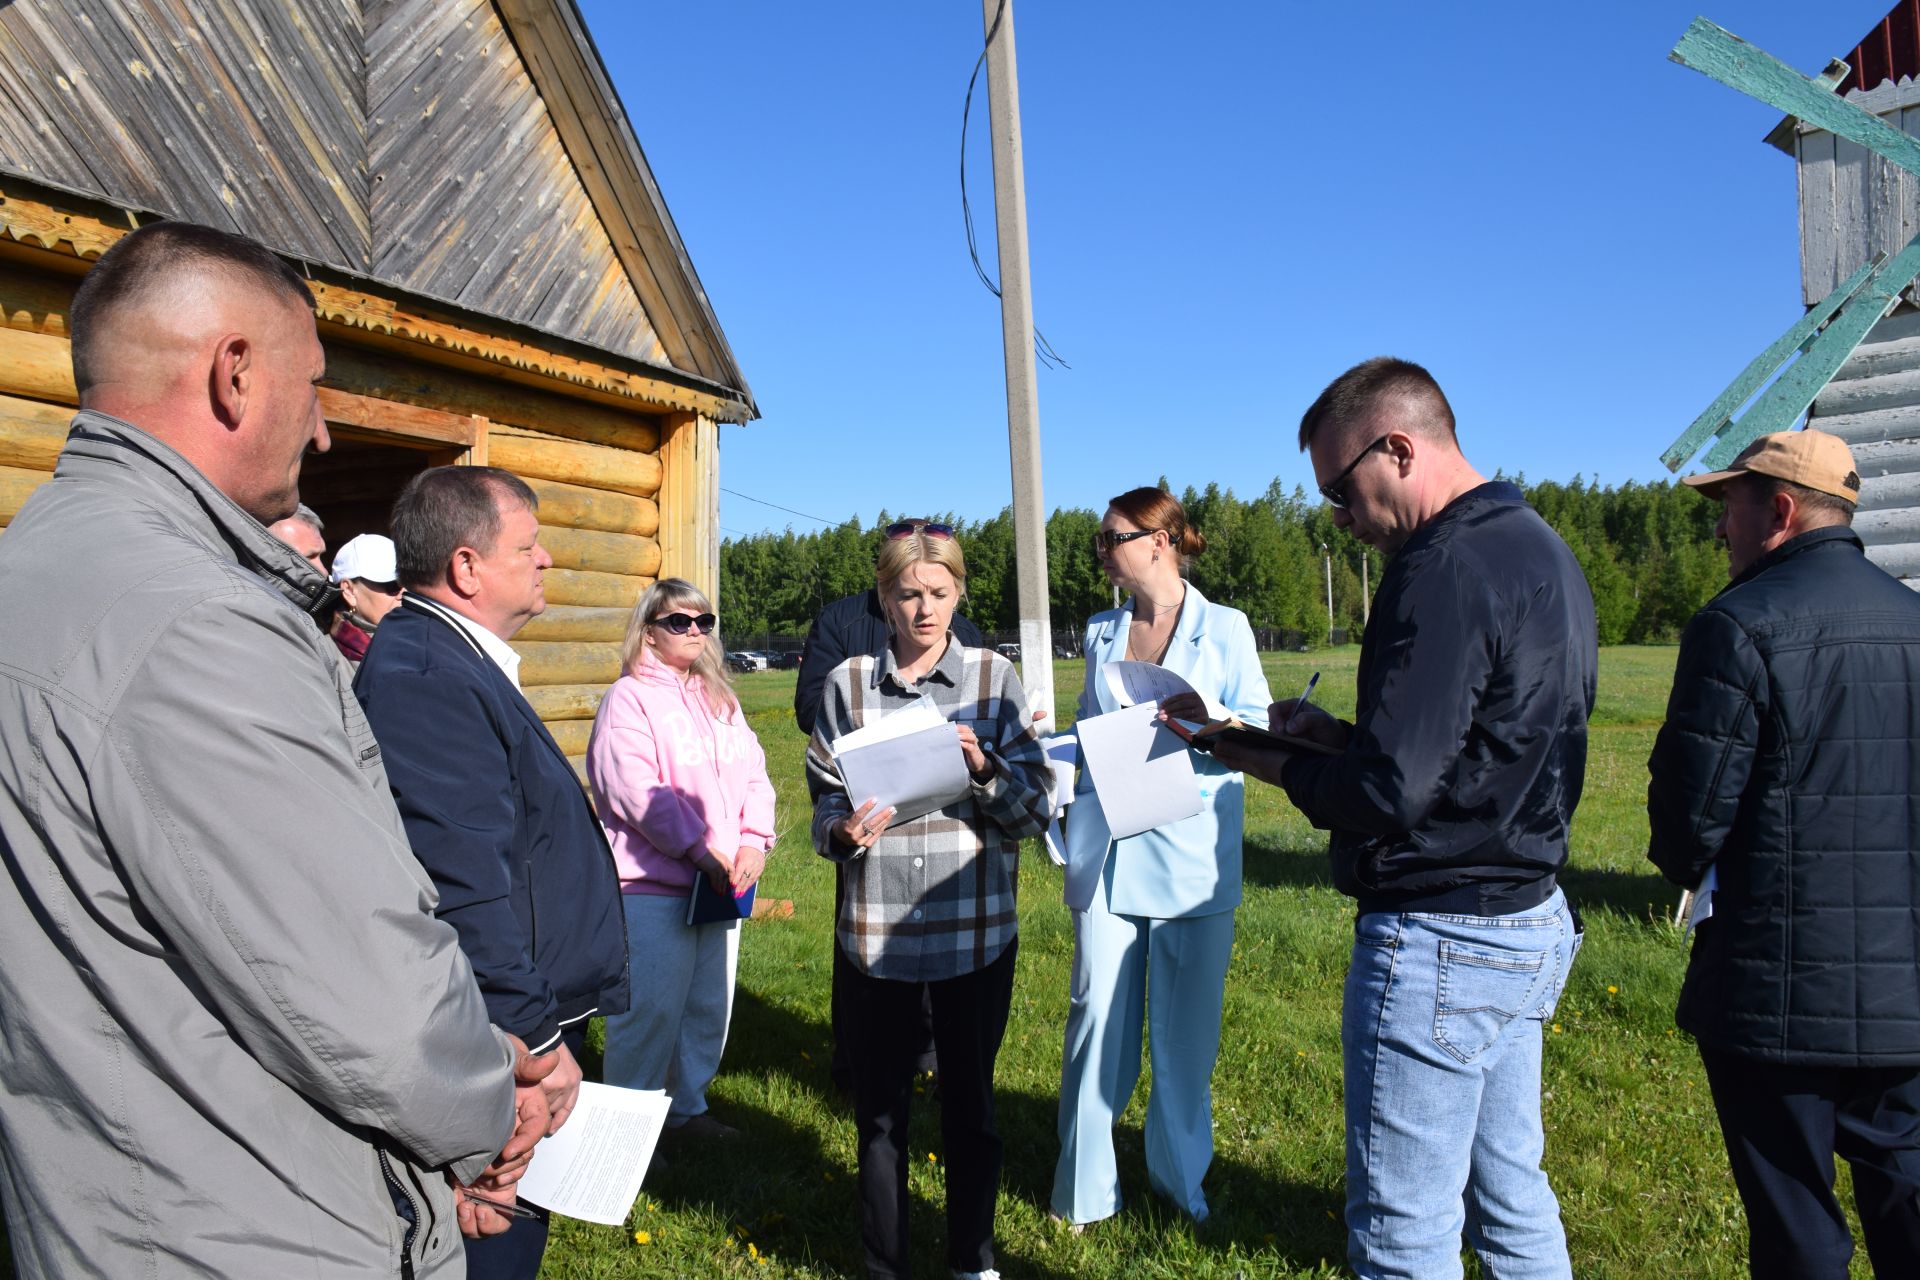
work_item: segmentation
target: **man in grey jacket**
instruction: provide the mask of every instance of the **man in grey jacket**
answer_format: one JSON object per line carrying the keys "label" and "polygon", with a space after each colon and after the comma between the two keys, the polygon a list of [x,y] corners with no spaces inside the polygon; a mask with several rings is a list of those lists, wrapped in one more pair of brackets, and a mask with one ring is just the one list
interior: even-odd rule
{"label": "man in grey jacket", "polygon": [[525,1048],[492,1027],[453,930],[433,918],[434,888],[412,856],[389,792],[378,746],[309,612],[330,600],[324,578],[262,526],[295,511],[301,453],[328,446],[314,391],[325,361],[301,279],[259,246],[209,228],[159,222],[120,241],[83,280],[69,316],[80,411],[53,477],[26,502],[0,541],[0,1173],[13,1260],[23,1276],[459,1276],[462,1231],[503,1230],[507,1219],[467,1197],[504,1194],[547,1119],[536,1083],[515,1078]]}

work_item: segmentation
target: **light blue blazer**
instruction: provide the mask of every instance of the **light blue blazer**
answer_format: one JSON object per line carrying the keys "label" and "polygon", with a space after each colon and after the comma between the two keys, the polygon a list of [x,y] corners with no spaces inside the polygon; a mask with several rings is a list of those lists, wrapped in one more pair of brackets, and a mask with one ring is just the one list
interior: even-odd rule
{"label": "light blue blazer", "polygon": [[[1202,789],[1203,807],[1199,814],[1138,835],[1112,841],[1087,771],[1082,770],[1066,820],[1068,840],[1077,855],[1104,856],[1100,889],[1111,913],[1153,918],[1200,916],[1231,910],[1242,900],[1243,776],[1222,766],[1209,755],[1188,750]],[[1209,603],[1190,583],[1186,600],[1162,664],[1247,723],[1265,726],[1271,697],[1248,620],[1239,610]],[[1086,679],[1076,714],[1082,718],[1118,710],[1099,671],[1106,662],[1124,660],[1134,605],[1130,599],[1125,606],[1092,617],[1085,637]],[[1105,851],[1086,848],[1084,841],[1105,844]]]}

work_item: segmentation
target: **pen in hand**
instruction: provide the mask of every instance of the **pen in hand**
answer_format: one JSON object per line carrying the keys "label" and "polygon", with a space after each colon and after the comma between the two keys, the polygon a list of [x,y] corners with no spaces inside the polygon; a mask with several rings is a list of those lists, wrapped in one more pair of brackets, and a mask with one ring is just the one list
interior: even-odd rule
{"label": "pen in hand", "polygon": [[1302,709],[1306,707],[1320,677],[1320,673],[1317,669],[1311,676],[1303,692],[1297,700],[1289,717],[1289,726]]}
{"label": "pen in hand", "polygon": [[536,1219],[539,1215],[533,1210],[517,1203],[495,1201],[479,1195],[462,1186],[460,1193],[463,1198],[473,1203],[512,1217],[526,1219]]}

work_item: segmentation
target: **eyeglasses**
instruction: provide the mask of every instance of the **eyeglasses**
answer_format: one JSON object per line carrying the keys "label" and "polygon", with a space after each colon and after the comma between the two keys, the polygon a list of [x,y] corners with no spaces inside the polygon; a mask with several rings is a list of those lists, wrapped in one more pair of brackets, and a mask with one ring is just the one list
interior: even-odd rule
{"label": "eyeglasses", "polygon": [[697,629],[700,634],[708,635],[713,632],[717,619],[713,613],[703,613],[696,616],[679,613],[675,613],[651,619],[648,625],[662,626],[674,635],[685,635],[691,630]]}
{"label": "eyeglasses", "polygon": [[884,533],[886,540],[900,540],[921,532],[936,539],[950,540],[955,536],[952,526],[943,523],[907,520],[893,523],[886,527]]}
{"label": "eyeglasses", "polygon": [[1332,480],[1318,487],[1318,491],[1329,505],[1337,509],[1346,509],[1348,505],[1348,495],[1345,488],[1345,483],[1361,461],[1389,439],[1391,433],[1386,433],[1376,439],[1364,449]]}
{"label": "eyeglasses", "polygon": [[1150,536],[1158,530],[1145,529],[1125,532],[1108,530],[1098,530],[1093,536],[1093,544],[1097,555],[1110,553],[1121,544],[1140,538]]}

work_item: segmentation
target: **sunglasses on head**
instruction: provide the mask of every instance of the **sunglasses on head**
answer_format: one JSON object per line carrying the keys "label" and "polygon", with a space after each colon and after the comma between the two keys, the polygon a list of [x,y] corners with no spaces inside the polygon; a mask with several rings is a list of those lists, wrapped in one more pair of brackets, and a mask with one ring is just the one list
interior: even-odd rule
{"label": "sunglasses on head", "polygon": [[713,632],[717,619],[713,613],[703,613],[696,616],[679,613],[674,613],[651,619],[648,625],[662,626],[674,635],[685,635],[691,630],[697,629],[700,634],[707,635]]}
{"label": "sunglasses on head", "polygon": [[886,540],[897,540],[906,538],[920,532],[937,539],[949,540],[954,537],[954,529],[945,523],[906,520],[893,523],[886,527],[884,532]]}

